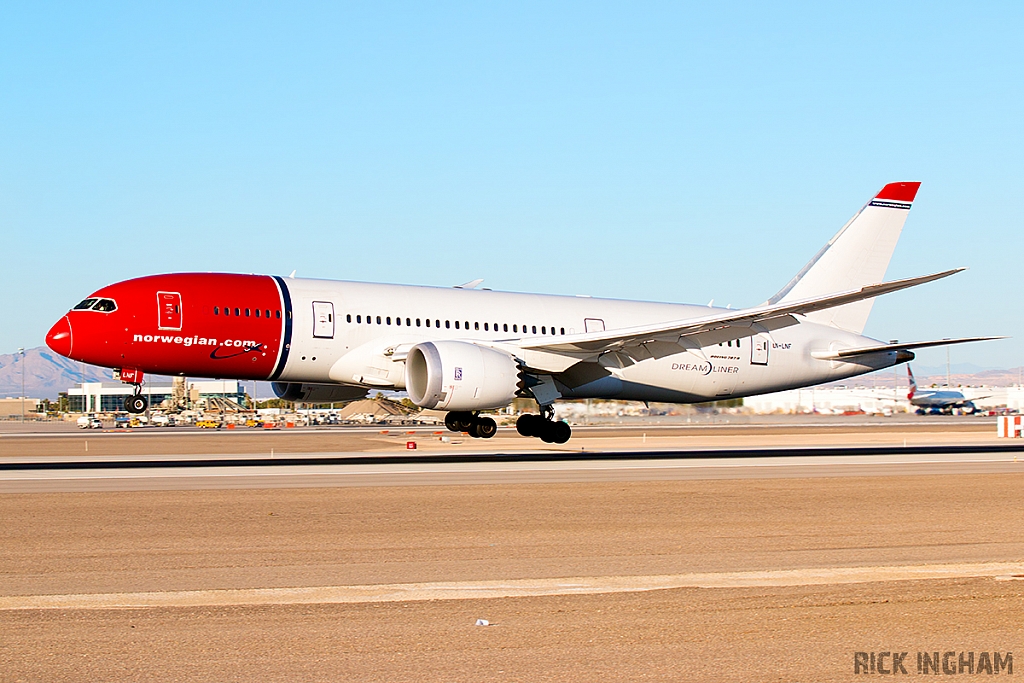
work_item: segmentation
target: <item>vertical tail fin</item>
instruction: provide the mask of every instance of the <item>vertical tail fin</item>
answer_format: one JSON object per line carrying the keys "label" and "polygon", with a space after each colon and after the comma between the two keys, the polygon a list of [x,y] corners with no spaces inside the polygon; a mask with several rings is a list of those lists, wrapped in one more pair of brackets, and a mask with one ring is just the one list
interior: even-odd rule
{"label": "vertical tail fin", "polygon": [[908,363],[907,367],[909,386],[909,392],[907,396],[907,400],[912,400],[917,391],[918,388],[910,367]]}
{"label": "vertical tail fin", "polygon": [[[919,182],[889,183],[846,224],[782,290],[770,299],[768,303],[794,301],[858,288],[882,281],[911,206],[920,186]],[[862,334],[871,310],[873,298],[809,314],[809,320]]]}

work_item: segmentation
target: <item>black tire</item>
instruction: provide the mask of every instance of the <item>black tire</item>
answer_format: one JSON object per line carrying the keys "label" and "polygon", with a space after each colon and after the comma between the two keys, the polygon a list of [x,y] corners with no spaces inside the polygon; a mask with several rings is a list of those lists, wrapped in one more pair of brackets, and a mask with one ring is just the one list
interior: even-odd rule
{"label": "black tire", "polygon": [[540,418],[536,415],[530,414],[523,414],[517,419],[516,428],[520,435],[527,437],[539,436],[537,428],[537,422]]}
{"label": "black tire", "polygon": [[478,438],[483,438],[487,439],[491,438],[496,434],[497,428],[497,424],[493,419],[486,417],[482,418],[478,418],[477,422],[474,424],[475,434]]}
{"label": "black tire", "polygon": [[553,422],[549,429],[551,436],[551,441],[558,444],[564,444],[571,438],[571,428],[567,423],[559,421],[560,422]]}
{"label": "black tire", "polygon": [[133,395],[125,399],[124,404],[125,409],[127,412],[136,414],[143,413],[146,409],[148,405],[148,401],[144,396],[138,395]]}
{"label": "black tire", "polygon": [[457,432],[468,432],[475,422],[473,414],[457,411],[448,412],[445,418],[445,425],[450,431]]}

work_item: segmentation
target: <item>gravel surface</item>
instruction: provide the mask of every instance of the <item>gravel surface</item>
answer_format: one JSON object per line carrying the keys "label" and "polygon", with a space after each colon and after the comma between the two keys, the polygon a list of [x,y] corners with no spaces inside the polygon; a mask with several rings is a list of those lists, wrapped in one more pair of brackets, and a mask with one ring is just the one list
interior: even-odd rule
{"label": "gravel surface", "polygon": [[[0,496],[0,595],[18,595],[330,586],[340,585],[752,571],[1024,560],[1024,516],[1019,497],[1024,475],[983,475],[319,489],[22,494]],[[908,651],[908,675],[916,675],[916,651],[1021,651],[1022,582],[981,578],[835,585],[657,590],[639,593],[367,603],[78,610],[0,610],[0,681],[466,680],[847,680],[853,677],[854,651]]]}

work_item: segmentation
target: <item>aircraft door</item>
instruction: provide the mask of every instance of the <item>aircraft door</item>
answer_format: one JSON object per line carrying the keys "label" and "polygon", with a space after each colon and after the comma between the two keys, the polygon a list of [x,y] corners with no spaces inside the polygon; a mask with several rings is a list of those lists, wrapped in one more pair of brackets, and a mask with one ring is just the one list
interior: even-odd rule
{"label": "aircraft door", "polygon": [[605,331],[605,324],[603,319],[589,318],[585,318],[585,331],[589,333],[592,332],[601,332]]}
{"label": "aircraft door", "polygon": [[335,326],[334,317],[334,307],[332,302],[312,301],[314,323],[313,324],[313,338],[333,338]]}
{"label": "aircraft door", "polygon": [[768,365],[769,349],[769,341],[767,337],[759,335],[751,337],[751,365]]}
{"label": "aircraft door", "polygon": [[179,292],[157,292],[158,304],[158,329],[165,330],[181,330],[182,326],[182,319],[181,296]]}

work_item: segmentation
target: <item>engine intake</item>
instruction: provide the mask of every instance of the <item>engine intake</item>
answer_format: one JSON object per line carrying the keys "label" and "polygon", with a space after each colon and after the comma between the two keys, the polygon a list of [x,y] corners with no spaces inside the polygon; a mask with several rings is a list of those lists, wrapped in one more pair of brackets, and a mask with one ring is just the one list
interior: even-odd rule
{"label": "engine intake", "polygon": [[330,384],[286,383],[274,382],[271,387],[278,398],[291,401],[313,403],[328,403],[349,401],[362,398],[367,395],[368,389],[348,385]]}
{"label": "engine intake", "polygon": [[418,343],[409,350],[406,361],[406,388],[412,401],[421,408],[455,411],[469,411],[495,409],[508,405],[517,394],[519,378],[519,365],[509,353],[467,342],[447,341]]}

